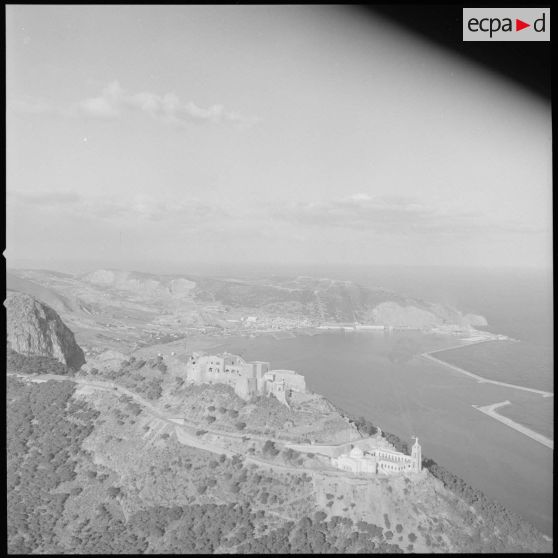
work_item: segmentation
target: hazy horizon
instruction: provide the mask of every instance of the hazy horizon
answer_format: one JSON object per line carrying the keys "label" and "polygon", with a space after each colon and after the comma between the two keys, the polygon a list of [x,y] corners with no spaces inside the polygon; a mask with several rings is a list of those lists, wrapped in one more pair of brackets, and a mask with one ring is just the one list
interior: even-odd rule
{"label": "hazy horizon", "polygon": [[495,274],[513,271],[526,274],[537,274],[546,275],[551,278],[553,271],[553,267],[528,267],[516,265],[502,265],[498,267],[465,265],[417,265],[395,264],[390,265],[326,263],[310,264],[282,263],[268,264],[260,262],[243,262],[238,264],[213,262],[150,262],[140,261],[118,266],[118,262],[88,261],[70,261],[24,260],[7,261],[7,271],[14,270],[41,270],[72,274],[88,273],[98,270],[109,270],[131,272],[158,275],[186,275],[190,273],[215,274],[246,273],[246,275],[257,274],[276,274],[280,275],[307,274],[326,272],[332,272],[338,274],[382,270],[389,271],[422,272],[437,271],[461,273],[472,273]]}
{"label": "hazy horizon", "polygon": [[394,265],[551,268],[552,260],[550,105],[512,83],[434,46],[379,18],[363,17],[354,9],[328,6],[7,6],[7,261],[15,267],[58,266],[73,263],[133,269],[140,263],[153,268],[194,265],[262,265],[315,266]]}

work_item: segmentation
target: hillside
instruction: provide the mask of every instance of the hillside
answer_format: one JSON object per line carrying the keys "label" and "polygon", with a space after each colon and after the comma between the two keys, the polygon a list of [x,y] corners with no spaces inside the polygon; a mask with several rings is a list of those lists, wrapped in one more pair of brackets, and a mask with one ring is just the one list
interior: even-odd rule
{"label": "hillside", "polygon": [[416,477],[359,477],[332,468],[323,455],[292,450],[288,443],[313,438],[323,441],[339,438],[356,441],[367,435],[389,448],[402,443],[370,425],[343,415],[319,395],[297,400],[290,410],[269,398],[243,402],[226,386],[192,386],[180,381],[179,363],[159,358],[140,360],[110,351],[87,364],[73,377],[29,373],[29,363],[15,360],[9,374],[24,373],[26,377],[8,376],[8,544],[10,553],[222,553],[393,552],[550,551],[551,543],[531,527],[425,458],[426,470]]}

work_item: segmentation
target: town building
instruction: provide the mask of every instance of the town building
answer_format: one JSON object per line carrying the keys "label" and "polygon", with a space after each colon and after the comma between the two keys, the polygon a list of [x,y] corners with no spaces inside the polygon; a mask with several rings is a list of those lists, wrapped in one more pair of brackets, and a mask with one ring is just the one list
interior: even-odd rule
{"label": "town building", "polygon": [[378,447],[364,450],[356,446],[352,448],[350,452],[331,459],[332,465],[339,469],[357,474],[385,474],[389,475],[407,473],[419,473],[422,469],[421,447],[417,437],[414,442],[410,456],[387,448],[382,448]]}
{"label": "town building", "polygon": [[246,362],[242,357],[228,353],[224,353],[217,355],[205,355],[201,353],[193,353],[189,359],[186,366],[187,379],[197,384],[210,384],[219,383],[231,386],[239,397],[246,400],[258,395],[274,396],[287,406],[293,391],[305,393],[306,389],[305,380],[303,376],[292,370],[270,370],[270,363],[261,361]]}

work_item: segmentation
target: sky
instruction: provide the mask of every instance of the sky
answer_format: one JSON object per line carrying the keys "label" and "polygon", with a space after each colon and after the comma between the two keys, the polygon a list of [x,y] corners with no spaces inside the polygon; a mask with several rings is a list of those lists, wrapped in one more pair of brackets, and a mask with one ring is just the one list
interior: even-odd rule
{"label": "sky", "polygon": [[377,265],[551,268],[552,260],[551,120],[549,104],[514,84],[382,20],[339,6],[12,6],[6,7],[7,203],[7,266],[57,269],[111,267],[142,270],[185,269],[195,264],[368,266]]}

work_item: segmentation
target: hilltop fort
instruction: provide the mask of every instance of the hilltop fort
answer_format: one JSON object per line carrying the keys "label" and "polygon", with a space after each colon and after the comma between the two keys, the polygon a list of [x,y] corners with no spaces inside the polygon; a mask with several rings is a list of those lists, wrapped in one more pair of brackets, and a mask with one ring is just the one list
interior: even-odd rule
{"label": "hilltop fort", "polygon": [[239,397],[246,400],[258,395],[274,396],[281,402],[288,405],[294,392],[306,393],[305,377],[292,370],[271,370],[270,363],[261,361],[246,362],[242,357],[228,353],[224,353],[216,355],[206,355],[199,353],[194,353],[189,359],[186,366],[187,380],[197,384],[208,384],[221,383],[231,386]]}

